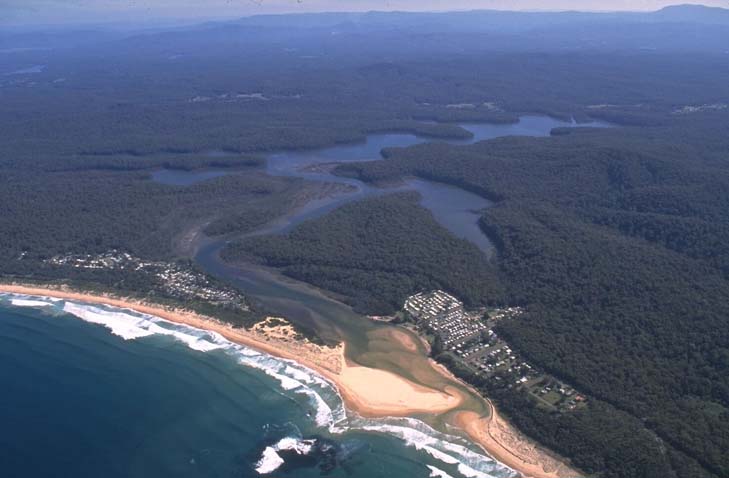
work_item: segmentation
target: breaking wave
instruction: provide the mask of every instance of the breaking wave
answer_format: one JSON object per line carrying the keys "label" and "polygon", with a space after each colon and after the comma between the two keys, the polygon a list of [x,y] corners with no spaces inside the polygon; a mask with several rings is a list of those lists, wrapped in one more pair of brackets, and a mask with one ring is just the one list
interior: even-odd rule
{"label": "breaking wave", "polygon": [[277,470],[280,466],[284,464],[284,459],[279,455],[274,447],[269,446],[265,448],[260,459],[255,465],[255,469],[260,475],[269,474]]}
{"label": "breaking wave", "polygon": [[[366,419],[346,411],[337,389],[333,384],[313,371],[293,361],[278,358],[229,341],[217,333],[171,322],[158,317],[120,308],[98,305],[93,305],[72,301],[7,294],[0,294],[0,303],[19,307],[52,308],[75,316],[87,322],[103,326],[125,340],[134,340],[157,335],[171,337],[192,349],[204,353],[215,351],[227,354],[241,365],[259,370],[277,381],[285,392],[305,395],[314,410],[313,417],[317,427],[326,429],[333,434],[341,434],[350,431],[360,431],[381,433],[396,437],[408,446],[424,452],[467,478],[497,478],[518,476],[513,470],[478,451],[465,439],[441,433],[419,420],[411,418],[396,418]],[[284,462],[278,452],[306,444],[300,440],[283,439],[276,444],[265,448],[255,468],[262,474],[267,474],[279,468]],[[453,478],[450,474],[429,464],[430,477]]]}
{"label": "breaking wave", "polygon": [[303,456],[308,455],[314,448],[317,440],[307,440],[291,437],[284,437],[276,443],[270,446],[265,447],[262,453],[260,460],[256,463],[255,468],[258,473],[262,475],[271,473],[281,467],[286,462],[278,453],[282,451],[291,451],[298,455]]}
{"label": "breaking wave", "polygon": [[429,477],[432,478],[453,478],[453,477],[444,471],[434,466],[430,465],[426,465],[429,470],[430,470],[430,474]]}
{"label": "breaking wave", "polygon": [[442,463],[455,466],[460,474],[468,478],[486,478],[516,476],[515,472],[497,461],[473,449],[471,445],[464,439],[437,431],[420,420],[405,417],[403,418],[390,418],[374,420],[370,419],[360,419],[355,425],[357,429],[368,431],[383,433],[399,438],[407,445],[425,452]]}
{"label": "breaking wave", "polygon": [[22,307],[52,307],[56,301],[50,299],[46,300],[39,300],[30,298],[18,297],[11,297],[10,300],[11,305]]}

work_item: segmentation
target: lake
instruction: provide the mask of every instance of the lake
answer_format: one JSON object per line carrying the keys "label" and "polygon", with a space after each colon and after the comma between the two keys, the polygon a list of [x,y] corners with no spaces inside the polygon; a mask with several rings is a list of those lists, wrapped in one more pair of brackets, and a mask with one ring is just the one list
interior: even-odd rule
{"label": "lake", "polygon": [[[411,134],[385,133],[369,135],[363,142],[346,144],[314,150],[288,151],[271,154],[267,157],[267,173],[272,175],[303,178],[308,180],[341,183],[356,187],[353,192],[318,201],[257,231],[255,235],[264,234],[285,233],[304,221],[319,217],[349,202],[392,192],[414,190],[420,194],[422,206],[430,210],[436,220],[456,236],[470,241],[488,255],[493,255],[493,246],[478,225],[479,212],[490,205],[489,201],[473,193],[457,188],[420,179],[407,181],[404,185],[392,188],[374,187],[354,179],[338,177],[322,170],[311,171],[312,166],[337,162],[382,160],[381,151],[386,148],[411,146],[435,140]],[[476,142],[507,136],[523,136],[544,137],[549,136],[552,129],[560,127],[608,127],[607,123],[599,122],[578,124],[549,117],[528,115],[520,117],[519,122],[506,124],[466,123],[458,125],[472,133],[474,137],[464,140],[438,140],[454,144],[472,144]],[[164,169],[153,172],[152,180],[168,185],[187,186],[227,174],[236,174],[240,172],[221,170],[183,171]]]}

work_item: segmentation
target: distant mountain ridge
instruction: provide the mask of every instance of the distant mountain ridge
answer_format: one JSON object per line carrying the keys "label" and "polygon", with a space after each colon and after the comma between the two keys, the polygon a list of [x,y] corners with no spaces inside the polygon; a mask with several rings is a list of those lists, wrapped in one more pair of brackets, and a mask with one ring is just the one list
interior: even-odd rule
{"label": "distant mountain ridge", "polygon": [[725,8],[691,4],[684,4],[680,5],[675,5],[666,7],[658,11],[647,14],[653,19],[660,21],[699,23],[710,24],[724,24],[729,25],[729,9]]}
{"label": "distant mountain ridge", "polygon": [[[251,16],[229,21],[203,23],[191,26],[128,33],[108,32],[101,27],[95,31],[70,29],[62,32],[0,33],[0,43],[6,50],[18,47],[72,47],[125,38],[134,40],[138,47],[147,49],[156,45],[172,51],[191,51],[206,43],[220,47],[224,45],[258,44],[275,38],[287,48],[300,48],[316,36],[316,46],[328,45],[335,50],[343,41],[360,42],[362,36],[383,44],[383,55],[389,51],[386,44],[397,38],[409,37],[413,48],[460,51],[472,50],[512,52],[517,51],[637,51],[726,53],[729,49],[729,9],[696,5],[674,5],[652,12],[529,12],[481,10],[435,13],[431,12],[408,12],[316,13]],[[320,51],[311,49],[310,55]]]}
{"label": "distant mountain ridge", "polygon": [[354,24],[386,27],[391,26],[405,27],[426,26],[432,27],[437,26],[461,30],[490,30],[506,32],[511,31],[522,31],[540,27],[572,23],[634,22],[643,23],[696,23],[729,26],[729,9],[692,4],[682,4],[665,7],[653,12],[593,12],[573,11],[539,12],[496,10],[482,10],[439,12],[387,12],[383,11],[331,13],[319,13],[264,15],[245,17],[231,22],[243,25],[278,26],[283,24],[303,28],[323,28]]}

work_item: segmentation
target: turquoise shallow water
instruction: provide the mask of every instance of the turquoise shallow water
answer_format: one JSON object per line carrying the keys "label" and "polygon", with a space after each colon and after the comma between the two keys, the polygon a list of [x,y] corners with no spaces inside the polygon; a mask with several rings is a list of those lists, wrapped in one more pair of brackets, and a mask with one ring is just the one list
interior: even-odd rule
{"label": "turquoise shallow water", "polygon": [[72,477],[258,477],[259,472],[279,466],[270,476],[425,477],[499,477],[513,474],[462,440],[437,433],[415,419],[368,420],[346,415],[335,388],[306,369],[228,342],[208,333],[123,310],[47,299],[0,295],[0,476],[7,478]]}

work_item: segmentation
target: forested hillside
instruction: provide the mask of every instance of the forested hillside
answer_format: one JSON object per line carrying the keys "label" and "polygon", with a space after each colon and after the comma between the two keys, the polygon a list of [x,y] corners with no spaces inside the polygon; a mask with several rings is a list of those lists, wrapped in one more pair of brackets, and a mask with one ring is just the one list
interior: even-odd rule
{"label": "forested hillside", "polygon": [[[499,201],[482,218],[482,229],[499,245],[498,267],[511,302],[527,306],[525,317],[502,323],[499,330],[520,350],[558,376],[639,419],[668,445],[670,459],[683,464],[688,456],[717,476],[728,476],[729,432],[729,284],[726,242],[729,219],[729,166],[726,146],[727,114],[699,113],[690,117],[673,117],[671,126],[649,129],[578,130],[546,139],[510,138],[468,146],[428,145],[389,151],[385,161],[340,166],[338,172],[378,182],[412,174],[455,184]],[[664,473],[673,465],[655,463],[642,470]],[[566,437],[552,436],[557,448],[569,447]]]}
{"label": "forested hillside", "polygon": [[96,172],[54,173],[44,177],[43,189],[36,189],[37,178],[26,174],[9,173],[0,191],[3,213],[0,217],[0,225],[4,238],[0,243],[0,255],[4,258],[3,270],[6,274],[34,271],[43,260],[62,253],[97,253],[120,249],[148,258],[170,258],[178,254],[176,243],[184,240],[183,233],[197,230],[209,222],[230,212],[255,211],[263,224],[291,207],[301,189],[300,182],[260,176],[255,173],[233,175],[187,187],[162,185],[151,181],[143,174]]}
{"label": "forested hillside", "polygon": [[[525,316],[501,323],[499,332],[531,362],[589,394],[589,405],[577,413],[549,414],[515,392],[480,384],[521,429],[572,460],[580,468],[598,477],[729,477],[729,72],[726,12],[684,7],[655,14],[622,15],[459,13],[434,22],[433,15],[381,14],[298,17],[292,29],[281,16],[160,31],[0,35],[0,279],[48,280],[71,277],[114,287],[123,277],[50,267],[47,259],[62,253],[102,253],[115,248],[146,259],[189,259],[203,233],[235,241],[225,256],[233,262],[252,258],[328,290],[367,313],[391,313],[408,293],[442,287],[474,306],[490,303],[525,306]],[[473,244],[451,237],[411,195],[389,196],[351,204],[281,236],[236,239],[328,190],[322,184],[266,175],[266,153],[363,141],[369,132],[413,132],[434,139],[470,137],[458,122],[516,122],[521,114],[544,114],[579,123],[596,119],[614,123],[613,129],[557,129],[549,139],[504,138],[468,146],[432,144],[385,151],[386,160],[340,165],[336,173],[378,184],[415,176],[453,184],[495,201],[480,223],[499,251],[490,263]],[[232,174],[186,186],[159,184],[150,177],[161,170],[204,170],[227,167]],[[143,290],[148,283],[127,281]]]}
{"label": "forested hillside", "polygon": [[261,257],[266,265],[280,268],[288,275],[340,294],[359,311],[371,314],[388,315],[399,310],[406,297],[422,290],[441,289],[448,290],[473,306],[502,302],[502,290],[495,277],[493,267],[477,247],[465,240],[455,238],[434,220],[430,212],[418,205],[417,194],[405,193],[370,199],[343,206],[327,216],[304,223],[289,235],[252,237],[232,245],[223,252],[224,259],[232,262],[248,257]]}

